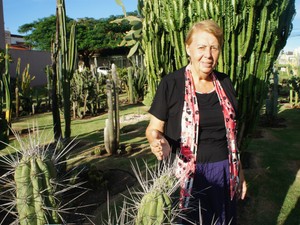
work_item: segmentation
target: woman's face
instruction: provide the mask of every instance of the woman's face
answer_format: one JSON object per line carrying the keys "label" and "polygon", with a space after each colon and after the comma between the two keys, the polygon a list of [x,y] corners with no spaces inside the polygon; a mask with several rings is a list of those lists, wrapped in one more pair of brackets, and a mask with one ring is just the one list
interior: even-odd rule
{"label": "woman's face", "polygon": [[220,51],[220,48],[219,43],[217,39],[214,35],[207,32],[200,30],[198,30],[193,33],[191,38],[192,42],[188,45],[186,45],[186,49],[187,53],[190,57],[190,61],[192,65],[192,70],[201,76],[206,76],[210,74],[213,70],[217,63]]}

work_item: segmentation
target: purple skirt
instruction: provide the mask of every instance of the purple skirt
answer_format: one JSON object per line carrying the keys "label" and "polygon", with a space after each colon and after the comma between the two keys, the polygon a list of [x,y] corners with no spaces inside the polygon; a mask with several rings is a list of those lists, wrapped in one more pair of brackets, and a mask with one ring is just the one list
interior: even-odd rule
{"label": "purple skirt", "polygon": [[228,160],[219,161],[219,162],[207,163],[198,163],[196,166],[196,170],[194,178],[194,182],[192,192],[192,197],[190,200],[188,209],[183,213],[183,217],[187,219],[182,220],[180,224],[189,225],[193,224],[210,225],[236,225],[236,199],[230,200],[229,183],[229,165]]}

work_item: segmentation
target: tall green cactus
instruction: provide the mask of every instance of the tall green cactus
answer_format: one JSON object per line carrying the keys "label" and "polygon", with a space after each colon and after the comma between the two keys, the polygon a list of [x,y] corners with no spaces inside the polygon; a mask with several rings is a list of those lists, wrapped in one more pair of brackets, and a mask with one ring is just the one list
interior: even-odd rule
{"label": "tall green cactus", "polygon": [[[12,108],[11,99],[10,82],[9,65],[11,59],[9,55],[9,49],[7,44],[6,47],[5,52],[1,52],[0,59],[0,90],[0,141],[2,141],[6,144],[8,142],[9,128],[11,121],[11,117],[12,113],[11,110]],[[4,102],[5,104],[5,109],[4,106]],[[0,144],[1,146],[2,148],[2,144]]]}
{"label": "tall green cactus", "polygon": [[132,67],[128,67],[127,70],[128,77],[127,81],[128,85],[128,99],[130,104],[132,104],[136,103],[136,98],[134,97],[136,97],[134,92],[133,75],[133,69]]}
{"label": "tall green cactus", "polygon": [[[2,76],[2,80],[4,85],[5,93],[5,101],[6,105],[5,114],[5,118],[7,122],[8,125],[11,126],[12,108],[11,92],[10,83],[10,79],[9,66],[10,62],[9,53],[9,48],[7,43],[6,45],[5,70],[5,71]],[[7,134],[9,134],[9,128],[7,128]]]}
{"label": "tall green cactus", "polygon": [[108,113],[108,118],[106,121],[104,131],[104,140],[106,151],[111,154],[115,154],[117,151],[119,147],[120,132],[119,111],[119,106],[118,85],[118,79],[116,71],[116,67],[115,64],[112,64],[112,75],[110,79],[107,79],[107,91]]}
{"label": "tall green cactus", "polygon": [[21,87],[20,82],[21,84],[20,79],[21,79],[20,74],[20,70],[21,58],[18,58],[18,60],[16,68],[16,79],[15,96],[15,111],[16,109],[15,114],[16,118],[20,117],[19,116],[20,104],[20,89]]}
{"label": "tall green cactus", "polygon": [[258,118],[259,112],[264,102],[266,91],[266,82],[269,78],[274,63],[280,51],[285,45],[287,39],[291,31],[292,26],[291,22],[295,13],[295,0],[245,1],[240,0],[230,1],[216,0],[218,1],[204,0],[195,1],[185,0],[139,0],[143,22],[143,37],[142,44],[145,54],[145,58],[148,80],[148,94],[145,103],[150,103],[160,80],[166,74],[187,64],[188,60],[185,51],[185,47],[184,38],[187,31],[191,26],[195,22],[206,19],[213,19],[223,28],[224,34],[224,47],[219,59],[218,70],[227,73],[231,78],[235,86],[238,95],[240,120],[239,125],[239,144],[249,134]]}
{"label": "tall green cactus", "polygon": [[69,39],[69,43],[67,44],[66,16],[65,4],[65,0],[57,0],[57,13],[59,29],[58,28],[59,36],[59,43],[57,59],[58,64],[57,65],[57,74],[59,75],[62,88],[63,102],[64,109],[65,129],[65,139],[69,139],[71,135],[71,111],[70,88],[70,83],[73,76],[76,60],[77,51],[76,47],[75,30],[76,25],[73,23],[70,34]]}

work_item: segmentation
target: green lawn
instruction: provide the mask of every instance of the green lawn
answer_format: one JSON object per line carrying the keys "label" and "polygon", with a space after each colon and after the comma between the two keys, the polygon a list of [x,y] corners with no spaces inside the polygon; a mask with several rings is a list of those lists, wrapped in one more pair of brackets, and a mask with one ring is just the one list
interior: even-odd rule
{"label": "green lawn", "polygon": [[254,224],[263,225],[300,225],[300,143],[299,139],[300,135],[300,109],[292,109],[281,107],[278,117],[281,119],[280,126],[276,127],[259,127],[255,133],[261,133],[262,137],[252,139],[244,155],[247,167],[245,172],[248,183],[248,199],[244,202],[240,202],[240,225]]}

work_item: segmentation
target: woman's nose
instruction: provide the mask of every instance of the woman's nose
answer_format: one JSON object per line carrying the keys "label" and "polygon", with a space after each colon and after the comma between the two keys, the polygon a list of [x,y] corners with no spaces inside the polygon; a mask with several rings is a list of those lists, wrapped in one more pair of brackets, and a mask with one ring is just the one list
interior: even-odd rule
{"label": "woman's nose", "polygon": [[204,52],[204,56],[208,58],[212,56],[211,51],[213,50],[209,47],[210,46],[206,47]]}

